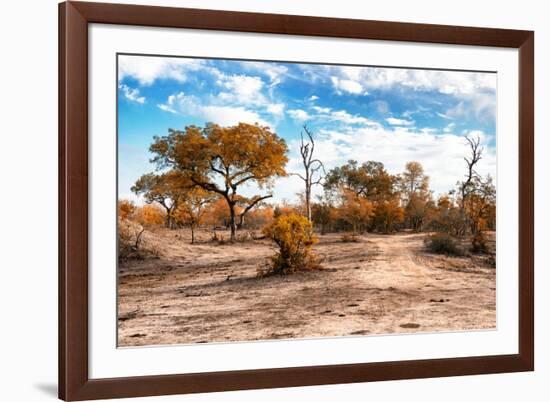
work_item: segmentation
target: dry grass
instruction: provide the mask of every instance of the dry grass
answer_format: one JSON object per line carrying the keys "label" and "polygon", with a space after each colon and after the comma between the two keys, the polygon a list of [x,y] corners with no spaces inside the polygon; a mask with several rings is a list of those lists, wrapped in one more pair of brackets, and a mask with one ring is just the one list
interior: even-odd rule
{"label": "dry grass", "polygon": [[[265,239],[233,244],[212,243],[212,231],[198,231],[198,244],[190,245],[190,233],[186,230],[172,231],[161,229],[148,239],[149,243],[160,250],[160,258],[122,261],[119,268],[119,346],[235,341],[399,333],[468,330],[494,328],[496,324],[495,293],[495,270],[487,261],[487,256],[478,255],[451,257],[426,253],[423,243],[424,234],[368,235],[360,237],[359,242],[343,243],[340,234],[321,235],[313,250],[322,258],[324,269],[299,273],[289,276],[257,277],[257,270],[275,251],[271,243]],[[219,231],[218,235],[228,239],[228,233]]]}
{"label": "dry grass", "polygon": [[341,236],[341,241],[344,242],[359,242],[361,235],[360,237],[357,233],[351,232],[353,233],[346,233]]}

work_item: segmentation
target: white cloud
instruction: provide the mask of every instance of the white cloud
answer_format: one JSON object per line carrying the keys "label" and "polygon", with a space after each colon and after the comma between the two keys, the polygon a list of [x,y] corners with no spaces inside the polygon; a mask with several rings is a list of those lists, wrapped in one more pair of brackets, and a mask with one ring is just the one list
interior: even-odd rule
{"label": "white cloud", "polygon": [[286,75],[288,74],[288,68],[282,65],[273,63],[257,62],[249,62],[247,61],[240,64],[247,70],[257,72],[268,77],[270,81],[269,87],[273,87],[281,83]]}
{"label": "white cloud", "polygon": [[144,96],[140,96],[140,92],[139,89],[130,88],[130,87],[124,84],[119,84],[118,88],[122,90],[123,93],[125,98],[129,100],[137,103],[144,104],[145,102],[145,98]]}
{"label": "white cloud", "polygon": [[385,119],[388,124],[398,126],[410,126],[414,125],[414,121],[410,120],[401,119],[397,118],[390,117]]}
{"label": "white cloud", "polygon": [[147,86],[152,84],[159,79],[173,79],[180,82],[184,82],[187,78],[188,71],[195,71],[199,69],[204,65],[203,61],[196,59],[158,57],[120,55],[118,61],[119,82],[127,77],[130,77],[138,81],[142,85]]}
{"label": "white cloud", "polygon": [[233,106],[203,105],[196,97],[186,95],[182,92],[169,96],[166,103],[156,105],[162,110],[173,113],[187,116],[200,117],[206,122],[212,122],[224,126],[229,126],[237,124],[241,122],[252,124],[258,123],[263,126],[273,126],[265,120],[255,111],[249,110],[242,106]]}
{"label": "white cloud", "polygon": [[177,111],[167,104],[157,104],[157,105],[161,110],[176,114],[178,113]]}
{"label": "white cloud", "polygon": [[332,111],[329,116],[332,120],[341,122],[347,124],[352,124],[373,125],[378,125],[378,123],[361,116],[356,115],[352,115],[344,110],[338,111]]}
{"label": "white cloud", "polygon": [[301,109],[292,109],[287,111],[287,112],[290,116],[292,118],[295,120],[303,122],[304,121],[311,119],[311,116],[305,111]]}
{"label": "white cloud", "polygon": [[388,89],[395,86],[407,87],[416,90],[434,90],[446,94],[475,94],[480,91],[489,90],[496,91],[496,74],[488,73],[465,72],[434,70],[386,68],[344,67],[334,66],[332,72],[336,74],[337,78],[351,80],[359,83],[367,89]]}
{"label": "white cloud", "polygon": [[367,94],[371,90],[388,90],[395,88],[417,91],[434,91],[456,98],[459,102],[456,110],[449,110],[462,117],[467,114],[486,121],[494,120],[496,109],[496,73],[467,72],[393,68],[325,66],[314,69],[310,67],[302,69],[306,79],[331,83],[337,94]]}
{"label": "white cloud", "polygon": [[335,76],[331,77],[331,81],[337,93],[340,94],[344,92],[357,95],[365,92],[362,86],[359,82],[351,80],[345,79],[341,79]]}
{"label": "white cloud", "polygon": [[316,83],[320,81],[326,81],[328,77],[331,70],[331,66],[319,64],[297,64],[296,66],[301,73],[297,78],[306,81],[310,83]]}
{"label": "white cloud", "polygon": [[219,106],[202,106],[200,109],[200,113],[205,117],[206,121],[213,122],[222,126],[228,126],[235,125],[241,122],[252,124],[258,123],[263,126],[272,126],[259,116],[256,112],[248,110],[243,107]]}
{"label": "white cloud", "polygon": [[[386,114],[390,112],[390,107],[387,101],[377,100],[376,101],[370,102],[369,105],[375,109],[377,113],[382,114]],[[407,112],[406,112],[402,114],[405,116]],[[413,112],[408,112],[411,113]]]}
{"label": "white cloud", "polygon": [[[171,79],[181,82],[185,82],[190,74],[200,70],[212,76],[214,80],[221,89],[219,93],[212,98],[211,102],[217,106],[239,106],[256,108],[261,107],[271,109],[267,112],[274,114],[282,114],[281,107],[275,102],[269,101],[262,92],[267,87],[260,76],[252,76],[241,74],[229,75],[210,65],[205,60],[181,58],[175,58],[136,56],[119,56],[119,80],[130,77],[138,81],[140,85],[146,86],[151,85],[158,79]],[[288,69],[283,66],[264,63],[242,63],[250,69],[260,72],[271,80],[270,86],[280,81]]]}
{"label": "white cloud", "polygon": [[222,107],[226,107],[230,106],[237,107],[242,107],[254,110],[257,115],[260,111],[271,115],[276,118],[282,118],[286,105],[281,102],[274,101],[270,99],[262,92],[266,87],[265,83],[260,77],[243,75],[227,75],[215,69],[214,74],[217,78],[216,84],[224,89],[210,100],[213,106]]}
{"label": "white cloud", "polygon": [[478,94],[466,96],[454,106],[446,111],[445,115],[451,118],[474,118],[486,122],[491,122],[495,120],[496,116],[496,98],[493,94],[485,93],[478,93]]}
{"label": "white cloud", "polygon": [[456,127],[456,123],[452,122],[450,123],[442,130],[446,133],[451,133],[454,129]]}
{"label": "white cloud", "polygon": [[186,96],[183,92],[180,92],[169,96],[165,104],[156,104],[160,109],[168,112],[176,114],[180,114],[181,110],[185,110],[184,104],[185,106],[186,102],[190,109],[195,108],[195,104],[191,101],[191,97]]}
{"label": "white cloud", "polygon": [[[322,160],[327,170],[345,164],[348,160],[353,159],[361,163],[371,160],[382,162],[391,174],[401,174],[407,161],[418,161],[422,164],[426,173],[430,178],[430,187],[437,196],[455,188],[458,181],[463,179],[465,171],[464,156],[468,155],[469,149],[464,137],[444,133],[432,128],[423,132],[414,131],[408,128],[386,129],[380,126],[375,128],[368,127],[348,128],[341,130],[332,130],[320,129],[315,138],[315,157]],[[496,150],[488,145],[489,136],[479,131],[467,132],[473,136],[479,135],[484,147],[484,153],[477,170],[482,175],[490,174],[496,178]],[[303,183],[291,176],[276,180],[275,186],[274,201],[281,201],[282,199],[295,200],[295,194],[303,190]],[[289,147],[289,161],[287,165],[287,172],[301,172],[303,168],[298,150],[299,140],[293,140],[288,143]],[[322,194],[322,187],[318,186],[313,188],[313,196]]]}
{"label": "white cloud", "polygon": [[313,106],[309,109],[317,113],[311,114],[301,109],[291,109],[286,112],[296,121],[302,122],[313,119],[325,122],[333,122],[342,123],[346,125],[359,125],[378,126],[379,123],[359,115],[353,115],[344,110],[333,110],[327,107]]}
{"label": "white cloud", "polygon": [[440,117],[448,120],[452,120],[453,118],[449,116],[448,115],[443,113],[437,112],[436,114]]}
{"label": "white cloud", "polygon": [[229,102],[234,102],[242,104],[255,103],[264,103],[267,101],[261,92],[264,84],[260,77],[255,77],[243,75],[234,75],[230,76],[225,76],[221,79],[218,80],[218,84],[229,92],[222,92],[218,95],[221,100]]}
{"label": "white cloud", "polygon": [[315,95],[313,95],[309,97],[308,100],[311,101],[315,101],[319,99],[319,97]]}
{"label": "white cloud", "polygon": [[352,125],[356,124],[376,126],[380,124],[379,123],[359,115],[353,115],[348,112],[344,110],[333,110],[327,107],[313,106],[312,105],[311,109],[318,113],[313,117],[317,119],[325,121],[329,121],[343,123],[348,125]]}
{"label": "white cloud", "polygon": [[[316,157],[323,161],[327,169],[342,165],[349,159],[355,159],[361,163],[370,160],[374,160],[382,162],[391,174],[397,174],[402,172],[407,161],[416,160],[423,164],[425,171],[430,177],[430,186],[437,194],[446,192],[454,188],[457,181],[461,180],[465,172],[463,156],[468,155],[469,150],[466,142],[463,137],[440,132],[436,133],[433,129],[428,132],[418,132],[407,128],[391,129],[385,129],[381,127],[361,127],[356,129],[350,128],[342,130],[321,130],[316,140]],[[488,145],[489,136],[478,131],[468,133],[475,136],[479,135],[485,150],[483,157],[479,164],[478,172],[483,175],[490,173],[494,178],[496,174],[496,157],[495,150]]]}
{"label": "white cloud", "polygon": [[311,109],[315,110],[317,112],[322,114],[326,114],[330,113],[331,109],[331,108],[326,107],[312,106]]}
{"label": "white cloud", "polygon": [[261,65],[260,68],[270,79],[271,83],[270,86],[275,86],[282,82],[283,78],[288,72],[288,68],[280,65],[270,64],[258,63]]}
{"label": "white cloud", "polygon": [[281,103],[274,103],[272,104],[268,104],[266,109],[268,113],[269,113],[276,117],[280,117],[284,114],[285,104]]}

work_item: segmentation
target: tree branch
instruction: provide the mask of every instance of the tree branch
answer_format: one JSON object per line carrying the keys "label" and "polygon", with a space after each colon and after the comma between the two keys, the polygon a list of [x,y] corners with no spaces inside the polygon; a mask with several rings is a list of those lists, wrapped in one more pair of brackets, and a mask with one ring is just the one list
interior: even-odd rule
{"label": "tree branch", "polygon": [[244,178],[236,182],[234,185],[236,187],[247,181],[252,179],[256,179],[257,177],[255,175],[251,175],[251,176],[244,177]]}
{"label": "tree branch", "polygon": [[267,195],[255,198],[238,216],[239,216],[239,226],[242,226],[243,224],[245,214],[249,211],[256,205],[260,202],[268,198],[274,197],[272,196],[274,195],[271,194]]}
{"label": "tree branch", "polygon": [[297,173],[288,173],[289,176],[297,176],[304,181],[307,181],[306,178],[304,178],[301,174]]}
{"label": "tree branch", "polygon": [[262,201],[269,198],[273,197],[272,193],[268,195],[262,196],[253,199],[253,200],[239,215],[239,216],[243,216],[251,209],[257,204]]}
{"label": "tree branch", "polygon": [[312,181],[311,184],[311,185],[315,185],[319,184],[320,185],[324,178],[323,177],[319,177],[316,181]]}
{"label": "tree branch", "polygon": [[191,181],[196,185],[208,191],[214,192],[222,195],[227,198],[227,190],[222,190],[218,188],[216,184],[205,182],[200,181],[195,178],[191,177]]}
{"label": "tree branch", "polygon": [[211,170],[225,177],[225,173],[223,171],[216,168],[211,160],[209,161],[209,165],[211,169]]}
{"label": "tree branch", "polygon": [[318,159],[315,159],[310,162],[310,166],[314,163],[318,162],[318,166],[315,168],[311,168],[312,172],[316,172],[317,171],[321,168],[322,168],[324,176],[325,174],[326,176],[326,171],[323,163]]}

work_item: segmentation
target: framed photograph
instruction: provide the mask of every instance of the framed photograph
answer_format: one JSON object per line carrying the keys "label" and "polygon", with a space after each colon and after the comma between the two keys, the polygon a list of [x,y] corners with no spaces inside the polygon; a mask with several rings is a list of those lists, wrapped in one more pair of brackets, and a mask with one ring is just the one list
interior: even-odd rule
{"label": "framed photograph", "polygon": [[533,258],[534,32],[526,31],[98,3],[64,2],[59,9],[59,397],[67,401],[527,371],[534,370]]}

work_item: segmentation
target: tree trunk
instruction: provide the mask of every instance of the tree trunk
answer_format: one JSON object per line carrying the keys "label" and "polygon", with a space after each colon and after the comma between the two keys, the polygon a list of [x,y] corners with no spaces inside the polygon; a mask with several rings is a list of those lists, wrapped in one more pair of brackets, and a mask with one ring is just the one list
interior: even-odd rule
{"label": "tree trunk", "polygon": [[244,213],[239,216],[239,222],[237,226],[238,229],[242,229],[245,223],[245,215]]}
{"label": "tree trunk", "polygon": [[305,199],[306,207],[306,215],[307,219],[311,222],[312,221],[311,212],[310,197],[311,199],[311,186],[307,184],[306,185]]}
{"label": "tree trunk", "polygon": [[235,241],[236,239],[236,222],[235,209],[234,211],[235,204],[231,203],[229,203],[230,215],[230,228],[231,232],[230,237],[230,241]]}
{"label": "tree trunk", "polygon": [[191,244],[194,244],[195,240],[194,229],[194,225],[191,225]]}
{"label": "tree trunk", "polygon": [[461,227],[459,229],[459,235],[463,236],[464,235],[466,234],[466,228],[468,223],[467,222],[465,210],[465,199],[466,197],[465,184],[463,184],[461,189],[461,193],[460,214],[460,223]]}
{"label": "tree trunk", "polygon": [[165,222],[165,227],[169,229],[172,229],[172,222],[171,211],[168,209],[167,208]]}

